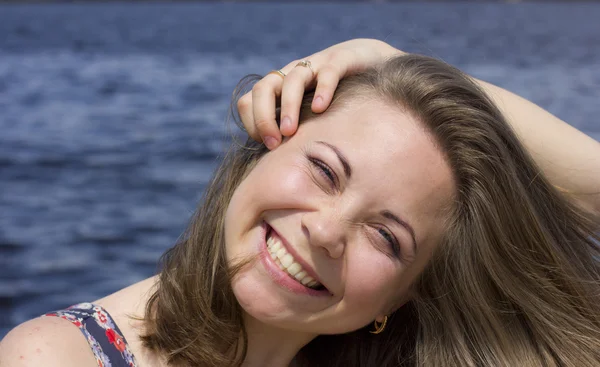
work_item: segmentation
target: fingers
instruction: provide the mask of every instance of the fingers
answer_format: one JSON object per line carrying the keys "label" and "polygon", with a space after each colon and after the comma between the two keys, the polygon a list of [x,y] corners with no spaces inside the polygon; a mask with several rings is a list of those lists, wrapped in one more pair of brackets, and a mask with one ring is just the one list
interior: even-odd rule
{"label": "fingers", "polygon": [[257,141],[263,141],[255,126],[252,105],[252,92],[248,92],[237,101],[237,107],[240,117],[245,129],[251,138]]}
{"label": "fingers", "polygon": [[[249,135],[255,140],[264,142],[269,149],[273,149],[280,144],[282,136],[291,136],[297,131],[299,115],[305,91],[316,81],[315,95],[311,105],[313,112],[318,113],[325,111],[330,104],[339,81],[347,70],[331,65],[325,65],[316,76],[313,72],[315,66],[310,67],[299,65],[299,61],[294,61],[281,70],[286,74],[284,78],[272,72],[256,83],[251,92],[243,96],[238,102],[238,110],[243,123]],[[281,97],[281,107],[280,126],[278,127],[276,121],[276,99]]]}
{"label": "fingers", "polygon": [[240,114],[247,130],[250,136],[259,141],[263,141],[269,149],[273,149],[279,144],[281,137],[276,121],[276,100],[281,93],[282,81],[282,76],[275,74],[269,74],[255,84],[251,93],[243,96],[237,108],[241,107]]}
{"label": "fingers", "polygon": [[[251,92],[242,97],[237,104],[243,123],[251,137],[259,141],[263,140],[270,150],[281,142],[281,134],[288,137],[297,130],[299,113],[304,93],[307,88],[316,85],[315,95],[311,107],[313,112],[318,113],[324,112],[332,101],[333,95],[340,79],[364,69],[381,61],[388,57],[402,52],[384,42],[371,39],[355,39],[332,46],[309,56],[306,60],[310,60],[315,74],[306,66],[298,66],[298,59],[281,69],[287,75],[282,79],[278,74],[269,74],[258,83]],[[282,120],[280,129],[276,126],[275,106],[276,100],[280,95],[282,104],[281,113]]]}
{"label": "fingers", "polygon": [[343,75],[343,71],[331,66],[325,66],[319,72],[317,80],[317,85],[311,107],[313,112],[318,113],[324,112],[329,106],[339,82]]}
{"label": "fingers", "polygon": [[296,63],[284,79],[281,95],[281,122],[280,131],[285,136],[290,136],[294,134],[297,129],[299,114],[305,90],[314,80],[315,76],[313,72],[313,67],[303,66]]}

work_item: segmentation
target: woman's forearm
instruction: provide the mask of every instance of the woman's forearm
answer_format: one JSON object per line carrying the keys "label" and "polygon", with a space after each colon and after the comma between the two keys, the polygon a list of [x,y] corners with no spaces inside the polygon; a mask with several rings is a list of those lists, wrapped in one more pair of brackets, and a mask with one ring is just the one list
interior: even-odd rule
{"label": "woman's forearm", "polygon": [[506,90],[483,81],[477,80],[500,109],[514,129],[521,141],[552,184],[571,194],[580,206],[600,214],[600,143],[531,102]]}

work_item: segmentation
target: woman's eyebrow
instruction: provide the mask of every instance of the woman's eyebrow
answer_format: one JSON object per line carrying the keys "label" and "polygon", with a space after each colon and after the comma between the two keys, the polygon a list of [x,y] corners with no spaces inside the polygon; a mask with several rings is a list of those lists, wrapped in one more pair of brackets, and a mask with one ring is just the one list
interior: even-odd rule
{"label": "woman's eyebrow", "polygon": [[346,179],[350,179],[352,174],[352,168],[348,160],[344,154],[335,146],[329,143],[322,141],[317,141],[316,143],[326,146],[335,152],[343,167],[345,175],[346,175]]}
{"label": "woman's eyebrow", "polygon": [[410,234],[412,238],[413,252],[415,255],[417,252],[418,247],[417,245],[415,233],[413,228],[408,222],[401,219],[396,215],[390,211],[388,210],[384,210],[380,212],[381,215],[397,223],[405,228]]}

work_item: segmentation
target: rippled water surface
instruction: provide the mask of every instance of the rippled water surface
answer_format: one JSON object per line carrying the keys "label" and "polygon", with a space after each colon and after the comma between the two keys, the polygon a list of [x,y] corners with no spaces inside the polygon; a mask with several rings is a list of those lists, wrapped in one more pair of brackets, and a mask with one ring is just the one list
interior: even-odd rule
{"label": "rippled water surface", "polygon": [[496,83],[531,99],[600,141],[600,4],[470,4],[348,5],[188,4],[109,4],[85,5],[0,5],[0,222],[0,337],[16,324],[44,312],[78,302],[93,300],[154,273],[159,255],[172,245],[184,228],[229,137],[224,122],[231,92],[239,79],[247,73],[265,73],[288,62],[345,39],[356,37],[378,37],[406,50],[438,56],[483,79]]}

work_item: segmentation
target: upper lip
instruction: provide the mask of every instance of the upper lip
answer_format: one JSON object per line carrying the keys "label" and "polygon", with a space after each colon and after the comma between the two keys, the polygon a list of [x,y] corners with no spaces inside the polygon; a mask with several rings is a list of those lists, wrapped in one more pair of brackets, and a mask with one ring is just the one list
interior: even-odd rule
{"label": "upper lip", "polygon": [[327,288],[321,280],[317,275],[313,268],[303,259],[289,243],[281,233],[277,231],[274,227],[269,224],[267,224],[271,231],[275,232],[281,241],[287,252],[291,254],[295,261],[299,263],[304,271],[311,277],[326,288]]}

